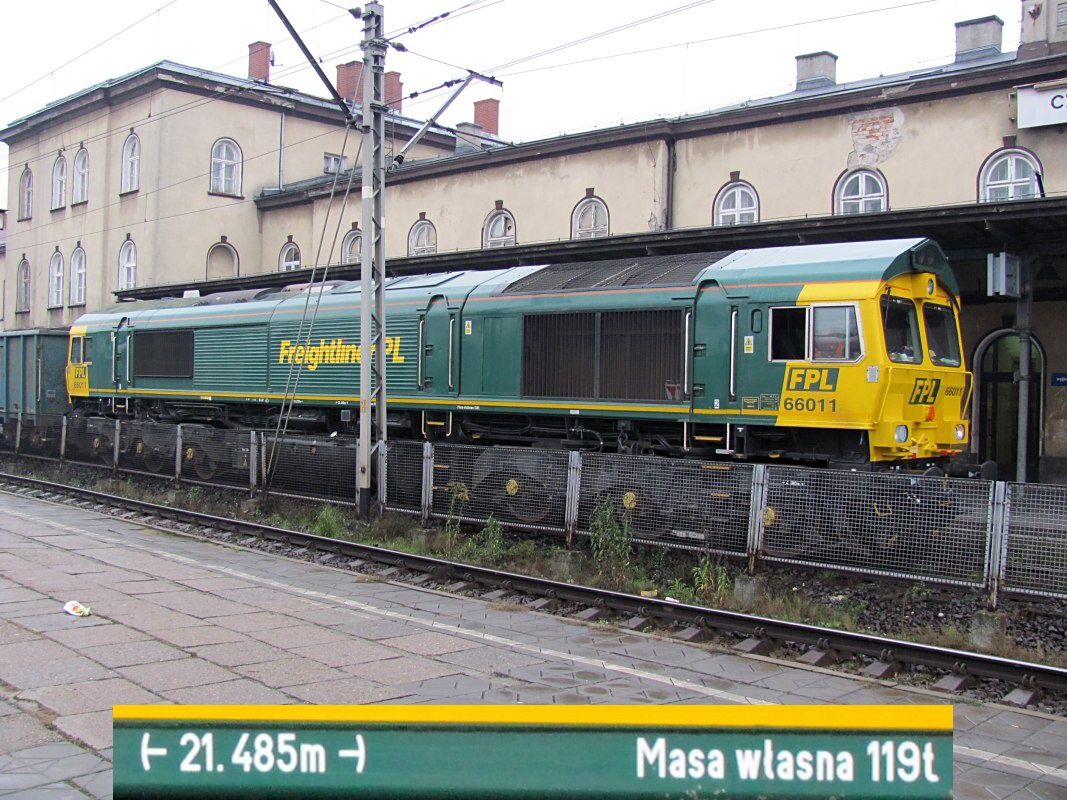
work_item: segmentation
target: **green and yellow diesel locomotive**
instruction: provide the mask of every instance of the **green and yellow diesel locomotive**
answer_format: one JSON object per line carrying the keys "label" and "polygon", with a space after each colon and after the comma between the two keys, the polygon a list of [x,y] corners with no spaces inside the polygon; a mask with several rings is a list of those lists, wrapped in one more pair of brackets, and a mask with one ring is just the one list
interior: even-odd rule
{"label": "green and yellow diesel locomotive", "polygon": [[[958,287],[941,249],[931,240],[914,239],[677,255],[398,277],[387,284],[386,352],[391,436],[487,444],[504,443],[711,458],[766,459],[845,467],[872,466],[947,467],[967,451],[969,377],[960,347]],[[306,287],[123,304],[79,318],[70,331],[67,383],[76,421],[116,415],[222,428],[273,426],[299,372],[289,430],[353,432],[358,418],[360,286],[356,282],[333,285],[321,297],[309,339]]]}

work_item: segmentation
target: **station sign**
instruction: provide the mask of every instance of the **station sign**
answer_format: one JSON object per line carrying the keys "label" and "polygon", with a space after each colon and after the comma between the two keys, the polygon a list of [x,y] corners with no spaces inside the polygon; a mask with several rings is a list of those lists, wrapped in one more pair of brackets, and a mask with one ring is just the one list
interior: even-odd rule
{"label": "station sign", "polygon": [[645,797],[818,798],[950,798],[952,794],[952,706],[329,706],[150,706],[114,707],[114,794],[115,798],[215,796],[427,798],[641,798]]}
{"label": "station sign", "polygon": [[1067,124],[1067,78],[1017,89],[1017,127],[1020,129],[1045,126]]}

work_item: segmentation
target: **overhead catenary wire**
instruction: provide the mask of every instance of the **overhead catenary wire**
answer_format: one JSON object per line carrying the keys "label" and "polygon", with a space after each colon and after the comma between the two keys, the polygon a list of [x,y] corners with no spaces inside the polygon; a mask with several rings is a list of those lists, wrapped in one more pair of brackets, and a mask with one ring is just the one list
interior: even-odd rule
{"label": "overhead catenary wire", "polygon": [[0,98],[0,102],[6,101],[39,83],[60,70],[68,66],[151,18],[160,13],[179,0],[169,0],[161,6],[99,42],[48,71],[12,92]]}

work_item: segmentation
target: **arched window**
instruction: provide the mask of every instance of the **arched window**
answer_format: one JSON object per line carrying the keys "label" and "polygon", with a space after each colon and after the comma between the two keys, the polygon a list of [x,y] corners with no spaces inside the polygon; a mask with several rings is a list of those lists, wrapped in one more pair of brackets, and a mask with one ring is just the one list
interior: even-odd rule
{"label": "arched window", "polygon": [[755,223],[759,221],[759,202],[757,193],[752,185],[743,181],[735,181],[728,184],[720,190],[715,202],[714,225],[719,226],[728,226],[742,224]]}
{"label": "arched window", "polygon": [[206,279],[213,279],[239,276],[239,257],[235,248],[227,242],[218,242],[209,248],[206,260]]}
{"label": "arched window", "polygon": [[414,256],[432,254],[437,253],[437,236],[435,227],[429,220],[420,219],[410,228],[408,239],[408,255]]}
{"label": "arched window", "polygon": [[343,237],[341,248],[341,264],[354,264],[359,263],[361,259],[362,237],[362,232],[357,228],[353,228]]}
{"label": "arched window", "polygon": [[87,150],[83,147],[77,152],[73,164],[74,169],[71,205],[86,202],[88,198],[89,159]]}
{"label": "arched window", "polygon": [[30,291],[31,287],[30,264],[24,257],[18,265],[16,279],[16,304],[15,311],[18,313],[30,311]]}
{"label": "arched window", "polygon": [[52,173],[52,184],[51,209],[56,210],[62,208],[66,205],[66,194],[67,164],[65,156],[60,153],[55,160]]}
{"label": "arched window", "polygon": [[880,173],[870,170],[857,170],[846,174],[839,180],[835,193],[835,214],[846,214],[874,213],[884,211],[888,209],[886,182]]}
{"label": "arched window", "polygon": [[987,159],[980,173],[980,201],[991,202],[1033,198],[1039,196],[1039,181],[1042,171],[1036,157],[1023,150],[1012,149],[998,151]]}
{"label": "arched window", "polygon": [[139,174],[140,148],[139,137],[132,132],[125,140],[122,151],[121,174],[121,193],[137,191],[139,187]]}
{"label": "arched window", "polygon": [[62,306],[62,300],[64,276],[64,266],[62,254],[57,250],[52,254],[49,265],[48,292],[48,308],[53,308]]}
{"label": "arched window", "polygon": [[79,306],[85,304],[86,268],[86,256],[83,248],[77,246],[71,257],[71,269],[69,306]]}
{"label": "arched window", "polygon": [[30,169],[26,167],[23,172],[20,179],[18,219],[29,219],[32,217],[33,195],[33,177]]}
{"label": "arched window", "polygon": [[508,210],[498,209],[488,216],[483,226],[483,246],[488,248],[510,246],[516,243],[515,221],[513,216]]}
{"label": "arched window", "polygon": [[291,271],[300,269],[301,265],[300,254],[300,249],[296,243],[289,241],[281,248],[279,256],[279,271]]}
{"label": "arched window", "polygon": [[609,235],[609,218],[607,206],[600,198],[590,196],[585,198],[578,203],[572,212],[571,229],[571,235],[573,239],[580,239],[604,237]]}
{"label": "arched window", "polygon": [[132,240],[128,239],[120,247],[118,263],[118,288],[122,290],[131,289],[136,286],[137,254],[136,247]]}
{"label": "arched window", "polygon": [[223,138],[215,142],[211,152],[210,191],[216,193],[239,196],[241,191],[242,153],[240,148],[233,139]]}

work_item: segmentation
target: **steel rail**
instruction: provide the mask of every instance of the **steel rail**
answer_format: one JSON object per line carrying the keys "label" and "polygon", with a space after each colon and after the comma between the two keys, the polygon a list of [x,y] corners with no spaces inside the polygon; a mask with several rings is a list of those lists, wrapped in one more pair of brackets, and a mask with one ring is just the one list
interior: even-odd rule
{"label": "steel rail", "polygon": [[621,614],[638,616],[664,622],[835,651],[846,656],[860,655],[889,663],[928,667],[977,678],[1001,680],[1017,686],[1036,687],[1055,692],[1067,691],[1067,669],[1058,667],[867,634],[834,629],[583,586],[410,553],[242,520],[152,503],[40,479],[0,472],[0,480],[176,521],[189,522],[227,532],[244,534],[322,552],[327,552],[460,581],[599,608]]}

